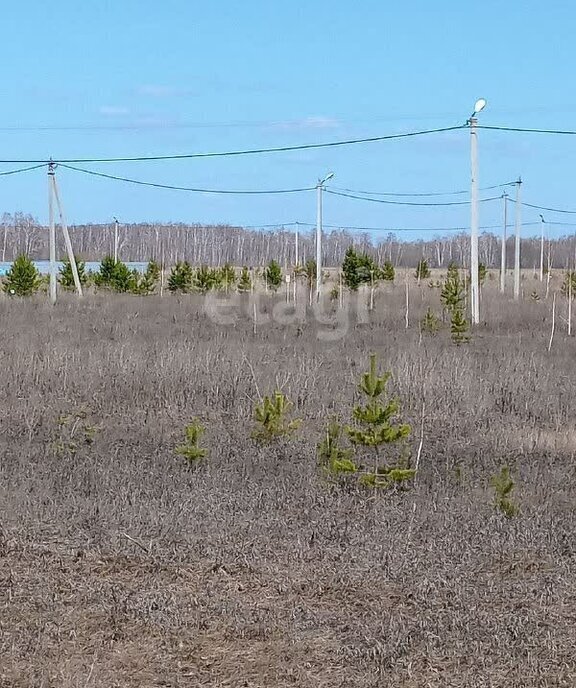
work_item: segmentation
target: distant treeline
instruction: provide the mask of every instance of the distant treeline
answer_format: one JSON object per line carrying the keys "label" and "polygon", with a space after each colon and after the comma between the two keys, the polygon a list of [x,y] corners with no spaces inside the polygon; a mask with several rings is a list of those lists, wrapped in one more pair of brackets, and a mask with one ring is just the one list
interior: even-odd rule
{"label": "distant treeline", "polygon": [[[119,226],[119,258],[124,261],[147,261],[151,259],[169,266],[185,259],[193,265],[208,264],[216,267],[228,263],[236,265],[263,266],[274,258],[283,266],[293,265],[296,258],[295,229],[291,227],[272,230],[257,230],[225,225],[210,226],[176,223],[138,223]],[[465,268],[469,259],[469,236],[464,233],[436,234],[424,240],[409,240],[391,232],[379,236],[342,229],[325,232],[322,247],[324,266],[340,266],[348,247],[353,244],[357,250],[371,254],[381,264],[388,259],[397,267],[415,267],[420,259],[426,259],[430,267],[445,267],[453,261]],[[13,260],[19,253],[25,253],[34,259],[46,259],[48,255],[48,231],[29,214],[3,214],[0,226],[0,258],[4,261]],[[114,223],[70,226],[70,232],[75,253],[84,260],[98,260],[114,251]],[[567,268],[574,265],[576,253],[576,235],[545,241],[545,262],[555,268]],[[500,237],[490,233],[482,233],[479,242],[479,260],[490,268],[499,268],[501,255]],[[534,268],[540,264],[540,239],[536,237],[522,239],[521,262],[523,269]],[[302,264],[315,255],[313,230],[300,228],[298,242],[298,262]],[[512,269],[514,258],[514,239],[510,236],[507,243],[507,268]],[[58,229],[58,256],[65,256],[63,241]]]}

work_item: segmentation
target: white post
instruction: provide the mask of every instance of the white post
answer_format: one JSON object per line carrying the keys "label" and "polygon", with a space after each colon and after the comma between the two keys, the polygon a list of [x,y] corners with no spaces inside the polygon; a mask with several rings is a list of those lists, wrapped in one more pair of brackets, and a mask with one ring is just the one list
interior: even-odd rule
{"label": "white post", "polygon": [[316,300],[320,300],[322,273],[322,256],[321,251],[322,229],[322,199],[323,183],[319,180],[317,186],[317,213],[316,236]]}
{"label": "white post", "polygon": [[50,281],[49,290],[51,303],[55,305],[57,296],[56,265],[56,242],[54,216],[53,199],[53,190],[54,164],[50,163],[48,167],[49,199],[49,253],[50,267],[49,265]]}
{"label": "white post", "polygon": [[471,263],[470,267],[471,273],[471,311],[473,324],[479,324],[480,320],[479,291],[478,260],[478,159],[477,132],[476,127],[477,123],[477,119],[473,116],[469,120],[471,139]]}
{"label": "white post", "polygon": [[541,221],[541,235],[540,258],[540,267],[539,278],[542,283],[544,274],[544,229],[545,221],[543,215],[540,215]]}
{"label": "white post", "polygon": [[82,289],[77,269],[76,260],[74,255],[70,238],[66,222],[64,216],[63,208],[61,203],[55,175],[53,172],[52,177],[52,183],[54,194],[58,207],[61,225],[68,256],[70,262],[76,289],[79,296],[82,296]]}
{"label": "white post", "polygon": [[504,206],[503,229],[502,235],[501,258],[500,290],[502,294],[505,292],[506,274],[506,252],[507,230],[507,205],[508,195],[506,192],[503,194]]}
{"label": "white post", "polygon": [[520,177],[516,183],[515,221],[515,249],[514,272],[514,299],[517,300],[520,298],[520,287],[521,279],[520,270],[521,258],[520,254],[521,246],[520,236],[521,232],[521,179]]}
{"label": "white post", "polygon": [[298,228],[296,228],[295,233],[295,266],[296,268],[299,264],[299,233]]}
{"label": "white post", "polygon": [[118,261],[118,230],[119,222],[115,217],[114,220],[114,262],[117,263]]}

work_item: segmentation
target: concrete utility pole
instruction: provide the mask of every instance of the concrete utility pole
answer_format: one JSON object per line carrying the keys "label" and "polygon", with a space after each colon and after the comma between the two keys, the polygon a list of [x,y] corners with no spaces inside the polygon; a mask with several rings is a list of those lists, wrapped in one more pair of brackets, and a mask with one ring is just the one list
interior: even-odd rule
{"label": "concrete utility pole", "polygon": [[298,227],[297,225],[295,232],[295,266],[296,268],[299,264],[299,232]]}
{"label": "concrete utility pole", "polygon": [[74,282],[78,295],[82,297],[82,289],[77,269],[76,260],[74,255],[66,221],[65,221],[63,208],[61,202],[55,174],[53,172],[52,177],[52,184],[53,192],[58,208],[62,232],[64,237],[65,244],[73,275]]}
{"label": "concrete utility pole", "polygon": [[477,122],[476,116],[486,105],[486,99],[479,99],[475,104],[473,113],[468,121],[470,127],[471,141],[471,253],[471,315],[473,324],[479,324],[480,320],[479,285],[478,265],[478,233],[479,229],[478,210],[478,159]]}
{"label": "concrete utility pole", "polygon": [[54,217],[53,198],[53,182],[55,166],[51,161],[48,166],[48,187],[49,194],[48,199],[49,221],[49,275],[50,279],[49,288],[50,300],[52,304],[56,303],[57,294],[56,291],[57,286],[56,275],[56,243]]}
{"label": "concrete utility pole", "polygon": [[117,263],[118,261],[118,233],[119,223],[118,218],[114,217],[114,262]]}
{"label": "concrete utility pole", "polygon": [[517,300],[520,298],[520,285],[521,281],[520,268],[521,258],[520,254],[521,246],[520,236],[521,232],[521,187],[522,181],[520,177],[519,177],[516,183],[515,221],[515,250],[514,273],[514,299]]}
{"label": "concrete utility pole", "polygon": [[500,285],[501,294],[505,292],[506,274],[506,252],[507,230],[507,206],[508,196],[507,192],[504,192],[503,197],[504,204],[503,221],[502,246],[501,247],[501,262]]}
{"label": "concrete utility pole", "polygon": [[322,235],[322,195],[325,183],[334,177],[334,173],[330,172],[324,179],[318,181],[316,188],[317,192],[317,214],[316,237],[316,300],[320,300],[322,279],[322,253],[321,249]]}
{"label": "concrete utility pole", "polygon": [[541,235],[540,258],[540,267],[539,278],[542,283],[544,276],[544,256],[545,226],[545,222],[544,218],[542,214],[540,214],[541,222]]}

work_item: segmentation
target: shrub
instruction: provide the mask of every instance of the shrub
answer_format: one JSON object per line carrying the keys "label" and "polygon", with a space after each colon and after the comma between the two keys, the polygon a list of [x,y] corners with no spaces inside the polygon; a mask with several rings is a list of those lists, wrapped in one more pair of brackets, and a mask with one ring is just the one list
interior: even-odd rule
{"label": "shrub", "polygon": [[451,315],[451,337],[453,342],[459,345],[460,344],[468,342],[470,338],[468,332],[469,328],[468,321],[465,319],[462,308],[458,307],[453,309]]}
{"label": "shrub", "polygon": [[195,289],[201,293],[206,293],[211,290],[217,288],[220,282],[220,276],[218,271],[205,265],[201,265],[196,271],[193,278],[193,285]]}
{"label": "shrub", "polygon": [[381,272],[371,256],[365,253],[359,255],[351,245],[347,250],[345,256],[342,266],[342,272],[344,284],[352,291],[356,291],[361,284],[365,283],[369,283],[380,278]]}
{"label": "shrub", "polygon": [[10,295],[21,296],[30,296],[38,291],[42,283],[41,275],[32,261],[24,254],[20,254],[14,261],[12,265],[6,274],[3,286],[4,291]]}
{"label": "shrub", "polygon": [[220,285],[228,292],[229,288],[235,284],[236,280],[236,273],[233,267],[228,263],[227,263],[221,267],[218,272],[218,280]]}
{"label": "shrub", "polygon": [[327,426],[325,435],[322,441],[317,448],[317,454],[320,467],[329,477],[336,477],[346,474],[355,474],[359,470],[356,464],[352,459],[353,450],[342,448],[340,444],[342,437],[342,427],[336,420],[332,420]]}

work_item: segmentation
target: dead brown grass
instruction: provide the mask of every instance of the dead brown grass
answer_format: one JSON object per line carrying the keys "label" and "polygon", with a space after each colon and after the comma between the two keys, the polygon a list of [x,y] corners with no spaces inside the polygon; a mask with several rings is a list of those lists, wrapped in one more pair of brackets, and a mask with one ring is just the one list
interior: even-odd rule
{"label": "dead brown grass", "polygon": [[[70,297],[53,309],[40,302],[0,301],[3,365],[0,485],[0,687],[273,686],[526,687],[573,686],[576,681],[573,627],[576,620],[573,363],[576,346],[560,329],[548,355],[549,303],[513,305],[488,292],[483,303],[490,326],[482,326],[468,347],[454,347],[445,335],[422,339],[415,323],[437,292],[414,289],[410,329],[404,330],[403,287],[381,293],[369,324],[351,325],[347,337],[334,343],[317,341],[315,321],[294,325],[272,324],[253,334],[251,322],[243,316],[234,327],[217,326],[204,315],[196,298],[89,298],[79,305]],[[411,493],[373,496],[354,490],[332,490],[316,470],[315,446],[328,415],[347,416],[355,397],[355,383],[372,349],[393,373],[395,390],[403,400],[405,417],[417,428],[424,398],[426,414],[422,471]],[[279,386],[295,401],[304,425],[297,438],[273,448],[257,448],[248,440],[250,412],[257,398]],[[194,473],[172,451],[190,417],[199,415],[208,427],[209,462]],[[516,480],[521,516],[508,522],[492,510],[489,476],[507,462]]]}

